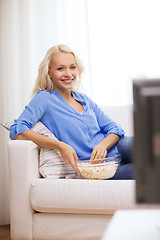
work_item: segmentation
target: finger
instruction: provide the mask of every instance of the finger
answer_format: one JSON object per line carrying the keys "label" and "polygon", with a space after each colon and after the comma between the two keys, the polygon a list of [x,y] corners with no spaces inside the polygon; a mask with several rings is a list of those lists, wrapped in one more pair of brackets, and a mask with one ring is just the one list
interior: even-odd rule
{"label": "finger", "polygon": [[75,163],[72,162],[70,163],[75,172],[79,175],[80,175],[80,171],[79,170],[76,166]]}
{"label": "finger", "polygon": [[74,151],[73,156],[74,157],[73,160],[72,159],[70,163],[72,167],[78,175],[80,175],[80,171],[79,170],[76,166],[75,161],[77,162],[78,161],[78,157],[76,153]]}
{"label": "finger", "polygon": [[101,159],[101,158],[103,154],[104,150],[100,148],[97,148],[95,154],[94,159],[97,160]]}
{"label": "finger", "polygon": [[98,163],[102,162],[105,157],[107,153],[107,151],[101,148],[102,149],[99,148],[96,153],[95,156],[94,160],[97,160],[97,164]]}
{"label": "finger", "polygon": [[78,161],[78,157],[76,153],[76,152],[73,153],[74,159],[77,163]]}
{"label": "finger", "polygon": [[94,148],[91,155],[90,160],[90,161],[94,160],[96,153],[96,152],[95,148]]}
{"label": "finger", "polygon": [[101,151],[99,153],[99,159],[105,158],[105,157],[107,153],[107,151],[103,149],[101,149]]}
{"label": "finger", "polygon": [[69,163],[68,159],[63,159],[65,163],[69,164]]}
{"label": "finger", "polygon": [[101,154],[101,158],[100,156],[101,162],[105,159],[105,158],[107,154],[107,151],[103,151]]}

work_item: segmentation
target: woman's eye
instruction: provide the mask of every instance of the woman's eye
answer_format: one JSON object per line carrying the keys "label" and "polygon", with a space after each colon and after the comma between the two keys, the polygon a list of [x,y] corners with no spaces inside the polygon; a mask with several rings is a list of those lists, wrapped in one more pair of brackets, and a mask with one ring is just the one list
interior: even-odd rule
{"label": "woman's eye", "polygon": [[56,70],[61,71],[64,69],[61,67],[60,67]]}
{"label": "woman's eye", "polygon": [[76,66],[72,66],[71,69],[76,69]]}

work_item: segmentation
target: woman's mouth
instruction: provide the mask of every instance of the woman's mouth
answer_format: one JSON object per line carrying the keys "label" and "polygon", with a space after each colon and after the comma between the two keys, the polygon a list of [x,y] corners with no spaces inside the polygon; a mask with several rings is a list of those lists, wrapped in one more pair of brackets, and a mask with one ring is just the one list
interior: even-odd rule
{"label": "woman's mouth", "polygon": [[73,79],[61,79],[61,82],[62,80],[65,84],[69,84],[72,83]]}

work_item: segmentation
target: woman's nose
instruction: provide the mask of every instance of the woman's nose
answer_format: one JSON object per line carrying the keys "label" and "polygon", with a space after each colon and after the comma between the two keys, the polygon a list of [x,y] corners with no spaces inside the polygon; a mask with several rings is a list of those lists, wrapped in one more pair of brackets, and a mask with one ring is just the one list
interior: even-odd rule
{"label": "woman's nose", "polygon": [[65,76],[69,77],[73,76],[72,75],[69,69],[66,69],[65,74]]}

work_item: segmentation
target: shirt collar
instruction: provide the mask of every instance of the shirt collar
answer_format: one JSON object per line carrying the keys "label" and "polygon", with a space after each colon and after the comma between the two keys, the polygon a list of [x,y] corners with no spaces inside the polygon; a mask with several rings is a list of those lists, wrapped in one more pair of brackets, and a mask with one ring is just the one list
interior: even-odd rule
{"label": "shirt collar", "polygon": [[71,92],[74,99],[80,102],[85,105],[86,103],[84,98],[82,97],[83,95],[78,92],[72,92],[74,91]]}

